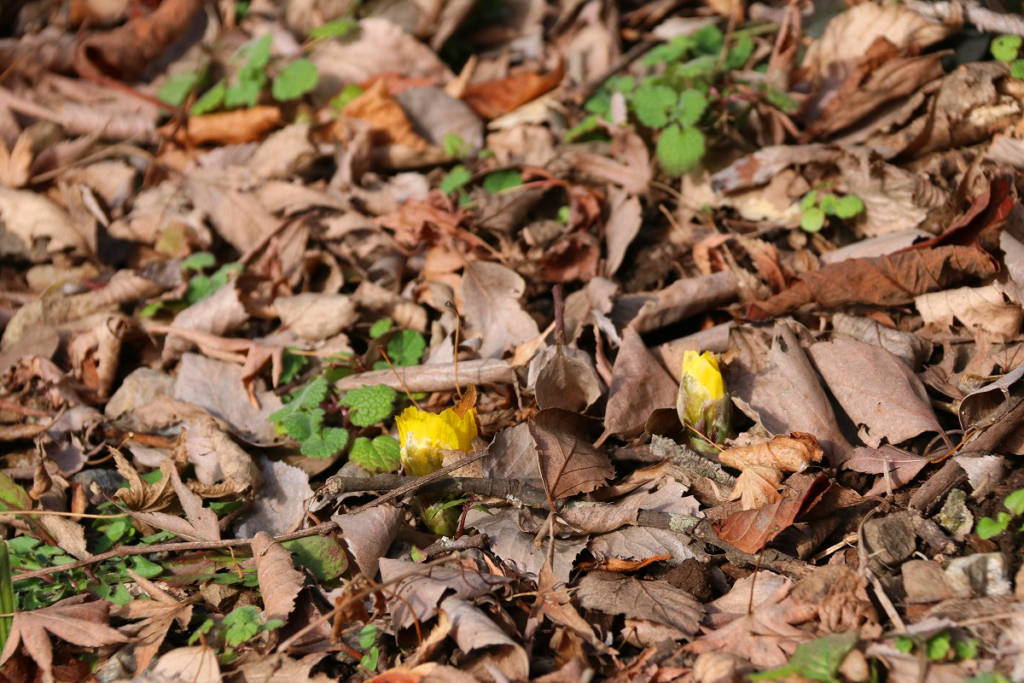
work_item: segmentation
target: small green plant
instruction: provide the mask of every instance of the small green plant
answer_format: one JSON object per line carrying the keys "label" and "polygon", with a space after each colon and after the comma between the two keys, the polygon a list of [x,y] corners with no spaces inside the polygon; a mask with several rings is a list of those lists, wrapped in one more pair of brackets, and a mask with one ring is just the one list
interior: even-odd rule
{"label": "small green plant", "polygon": [[[407,367],[419,364],[426,349],[426,341],[422,334],[416,331],[403,329],[396,332],[388,339],[385,345],[385,350],[392,364],[397,367]],[[369,335],[372,340],[380,339],[393,330],[393,322],[389,319],[381,319],[371,327]],[[373,366],[375,370],[388,369],[389,363],[382,359],[375,362]]]}
{"label": "small green plant", "polygon": [[365,652],[360,664],[371,672],[375,672],[377,668],[379,659],[379,649],[376,643],[378,636],[378,631],[377,627],[371,624],[367,624],[360,630],[359,639],[359,645]]}
{"label": "small green plant", "polygon": [[[465,190],[473,178],[473,173],[465,165],[459,164],[452,168],[440,182],[439,189],[446,194],[455,193],[459,199],[460,204],[466,204],[470,199]],[[496,194],[506,190],[521,186],[523,182],[521,173],[514,169],[502,169],[487,174],[483,179],[481,185],[484,190],[491,194]]]}
{"label": "small green plant", "polygon": [[446,133],[443,138],[443,149],[448,156],[454,158],[462,158],[467,156],[470,152],[470,148],[467,142],[460,136],[454,133]]}
{"label": "small green plant", "polygon": [[779,668],[747,676],[747,680],[756,681],[775,680],[792,676],[800,676],[806,679],[828,683],[839,683],[838,671],[843,661],[859,640],[859,632],[829,635],[799,645],[787,664]]}
{"label": "small green plant", "polygon": [[742,68],[750,59],[754,50],[753,39],[749,32],[738,31],[727,49],[724,34],[717,26],[707,26],[692,35],[679,36],[651,50],[641,62],[657,72],[638,80],[632,76],[620,75],[610,78],[584,106],[591,115],[575,125],[565,136],[568,142],[601,130],[601,120],[610,120],[613,96],[621,94],[630,113],[641,124],[654,132],[657,138],[656,155],[663,170],[671,176],[680,176],[698,165],[706,153],[705,131],[711,122],[708,114],[712,98],[728,101],[728,70]]}
{"label": "small green plant", "polygon": [[933,662],[956,661],[963,661],[977,658],[979,641],[972,638],[960,638],[954,639],[952,631],[944,630],[926,639],[907,636],[901,636],[895,640],[895,648],[905,654],[910,654],[922,648],[925,656]]}
{"label": "small green plant", "polygon": [[222,651],[221,663],[229,663],[237,658],[237,649],[251,642],[261,634],[275,630],[283,625],[283,621],[274,618],[265,622],[261,621],[259,610],[252,605],[237,608],[222,618],[212,617],[207,619],[193,632],[188,641],[190,645],[201,639],[208,646]]}
{"label": "small green plant", "polygon": [[[270,77],[272,36],[267,34],[244,44],[231,61],[232,73],[218,81],[197,99],[191,109],[191,114],[196,116],[211,113],[217,110],[256,106],[269,82],[271,96],[276,100],[282,102],[297,100],[315,88],[318,81],[318,73],[315,65],[308,59],[300,58],[281,63],[275,76]],[[207,80],[207,69],[179,74],[168,80],[157,94],[160,99],[174,106],[182,106],[192,92],[197,91]],[[324,32],[328,25],[319,28],[323,35],[312,36],[316,38],[328,37],[342,27],[332,28]]]}
{"label": "small green plant", "polygon": [[202,272],[216,266],[216,258],[208,252],[196,252],[181,262],[181,269],[183,276],[191,275],[184,293],[180,299],[169,301],[155,301],[145,306],[139,314],[144,318],[151,318],[164,311],[177,312],[210,297],[228,283],[230,279],[243,271],[244,267],[241,263],[234,262],[223,265],[209,276]]}
{"label": "small green plant", "polygon": [[[1002,503],[1010,512],[999,511],[996,518],[984,517],[978,521],[975,532],[978,537],[984,539],[990,539],[1006,531],[1014,518],[1024,515],[1024,489],[1018,489],[1009,494]],[[1019,528],[1024,531],[1024,524]]]}
{"label": "small green plant", "polygon": [[1011,76],[1017,79],[1024,79],[1024,59],[1018,58],[1024,40],[1021,36],[1013,35],[1000,35],[993,40],[990,46],[990,50],[994,58],[1001,62],[1008,63],[1010,68]]}
{"label": "small green plant", "polygon": [[[14,595],[9,552],[6,541],[0,540],[0,613],[7,615],[13,615],[17,607]],[[11,631],[13,620],[13,616],[2,616],[0,620],[0,652],[5,646]]]}
{"label": "small green plant", "polygon": [[801,228],[805,231],[811,233],[819,232],[825,226],[826,218],[830,216],[845,220],[850,219],[864,212],[865,208],[863,201],[854,195],[847,195],[839,198],[834,194],[811,190],[802,200],[800,204],[801,214]]}

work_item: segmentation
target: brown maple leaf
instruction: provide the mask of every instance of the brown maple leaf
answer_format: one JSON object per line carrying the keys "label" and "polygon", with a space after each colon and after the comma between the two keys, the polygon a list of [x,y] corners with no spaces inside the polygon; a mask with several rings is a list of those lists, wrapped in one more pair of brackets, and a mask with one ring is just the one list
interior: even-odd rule
{"label": "brown maple leaf", "polygon": [[131,639],[107,625],[110,603],[106,601],[84,602],[88,595],[78,595],[60,601],[49,607],[27,612],[18,612],[14,615],[10,634],[0,657],[1,666],[16,652],[19,644],[23,643],[26,651],[40,668],[44,683],[53,683],[52,669],[53,655],[52,646],[48,633],[80,647],[97,647],[127,642]]}
{"label": "brown maple leaf", "polygon": [[127,571],[140,587],[150,596],[153,600],[133,600],[117,610],[116,615],[125,619],[141,619],[140,622],[123,627],[121,631],[136,638],[137,642],[134,649],[137,671],[144,671],[159,650],[172,624],[177,621],[180,628],[187,628],[192,612],[192,606],[181,603],[150,581],[132,571]]}
{"label": "brown maple leaf", "polygon": [[724,652],[742,657],[760,667],[776,667],[784,665],[798,644],[810,639],[811,635],[792,625],[808,621],[817,615],[817,607],[812,603],[796,600],[789,596],[793,584],[788,581],[769,598],[759,605],[749,614],[738,618],[690,643],[684,649],[695,653],[714,652]]}

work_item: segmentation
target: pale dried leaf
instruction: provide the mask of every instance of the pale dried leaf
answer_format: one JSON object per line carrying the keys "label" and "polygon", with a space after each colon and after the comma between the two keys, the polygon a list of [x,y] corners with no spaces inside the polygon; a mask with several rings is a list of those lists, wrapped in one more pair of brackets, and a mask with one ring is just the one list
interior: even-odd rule
{"label": "pale dried leaf", "polygon": [[529,422],[530,430],[536,445],[541,476],[545,488],[552,501],[594,490],[612,476],[614,472],[607,455],[593,446],[594,440],[588,433],[590,425],[589,421],[575,413],[555,408],[539,411]]}
{"label": "pale dried leaf", "polygon": [[160,657],[155,666],[143,679],[147,683],[221,683],[222,679],[216,650],[205,646],[194,646],[174,649]]}
{"label": "pale dried leaf", "polygon": [[463,664],[460,668],[472,673],[479,671],[480,675],[485,675],[489,665],[496,667],[502,674],[512,680],[526,680],[529,670],[529,658],[522,646],[512,639],[482,611],[470,603],[455,597],[448,597],[438,607],[451,619],[451,633],[460,649],[467,654],[481,650],[487,651],[482,658]]}
{"label": "pale dried leaf", "polygon": [[446,592],[451,591],[454,596],[463,599],[473,599],[495,591],[508,584],[512,580],[501,576],[481,573],[465,566],[446,567],[442,566],[424,567],[410,561],[381,558],[380,569],[383,582],[394,586],[396,598],[389,600],[393,622],[401,629],[413,625],[414,617],[422,622],[435,616],[437,606]]}
{"label": "pale dried leaf", "polygon": [[343,538],[362,574],[371,580],[376,576],[381,557],[385,557],[388,549],[395,538],[402,515],[401,509],[389,506],[379,506],[354,514],[336,515],[332,519],[339,524]]}
{"label": "pale dried leaf", "polygon": [[704,610],[700,603],[690,594],[673,586],[666,581],[644,581],[610,572],[594,571],[583,578],[579,585],[576,596],[584,608],[612,614],[621,614],[634,619],[642,619],[673,627],[689,637],[697,633]]}
{"label": "pale dried leaf", "polygon": [[201,498],[189,490],[182,482],[175,467],[169,469],[172,484],[183,509],[186,519],[160,512],[131,512],[132,516],[157,528],[166,530],[185,539],[195,541],[217,541],[221,538],[217,515],[212,509],[203,507]]}
{"label": "pale dried leaf", "polygon": [[1019,305],[1010,301],[992,284],[984,287],[974,288],[967,287],[925,294],[917,297],[914,302],[925,323],[933,323],[951,327],[956,319],[969,329],[985,331],[993,342],[1005,342],[1015,337],[1020,330],[1021,324],[1024,319],[1024,309]]}
{"label": "pale dried leaf", "polygon": [[646,346],[637,330],[629,326],[623,333],[622,342],[612,370],[612,378],[604,422],[605,434],[617,434],[625,438],[631,438],[641,433],[651,413],[658,408],[671,408],[676,402],[677,385]]}
{"label": "pale dried leaf", "polygon": [[287,532],[303,518],[305,501],[313,497],[313,491],[309,484],[309,476],[299,468],[282,462],[263,458],[259,464],[263,482],[255,501],[247,517],[237,528],[237,534],[241,537],[253,537],[258,531],[263,531],[273,536]]}
{"label": "pale dried leaf", "polygon": [[469,336],[476,335],[482,337],[482,344],[479,352],[482,358],[499,357],[505,349],[533,340],[539,333],[536,321],[522,309],[519,300],[525,290],[525,281],[515,272],[499,264],[476,261],[465,266],[461,292]]}
{"label": "pale dried leaf", "polygon": [[294,608],[296,599],[303,586],[304,580],[302,573],[295,569],[290,552],[276,542],[265,532],[256,533],[252,543],[252,551],[256,563],[257,575],[264,606],[264,618],[286,620]]}
{"label": "pale dried leaf", "polygon": [[530,369],[537,365],[535,391],[538,408],[559,408],[575,412],[583,412],[601,397],[601,383],[590,356],[582,350],[561,345],[547,348],[535,357]]}
{"label": "pale dried leaf", "polygon": [[282,327],[290,330],[302,338],[313,341],[319,341],[330,338],[346,330],[359,319],[355,302],[348,296],[339,294],[304,293],[290,297],[280,297],[274,300],[274,309],[281,319]]}
{"label": "pale dried leaf", "polygon": [[[489,537],[492,551],[505,563],[527,578],[537,578],[548,558],[549,542],[547,535],[540,544],[535,543],[538,533],[524,529],[535,529],[542,520],[532,511],[520,511],[509,509],[494,511],[488,514],[478,509],[471,509],[467,515],[466,523],[467,527],[475,528]],[[552,572],[555,582],[568,583],[576,558],[588,544],[585,537],[556,538],[554,545],[553,567]],[[520,520],[520,516],[527,516],[528,520]]]}
{"label": "pale dried leaf", "polygon": [[123,632],[135,638],[134,655],[138,671],[145,671],[163,643],[170,628],[176,620],[180,628],[186,629],[192,616],[192,606],[180,603],[153,583],[129,569],[128,572],[135,581],[153,600],[137,599],[118,609],[117,616],[129,620],[140,619],[139,623],[121,628]]}

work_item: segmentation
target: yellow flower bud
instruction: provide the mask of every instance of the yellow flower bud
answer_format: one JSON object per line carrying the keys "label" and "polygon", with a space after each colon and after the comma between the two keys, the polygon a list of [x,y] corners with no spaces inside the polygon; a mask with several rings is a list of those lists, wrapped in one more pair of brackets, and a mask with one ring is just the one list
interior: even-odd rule
{"label": "yellow flower bud", "polygon": [[714,449],[709,446],[708,441],[717,444],[723,443],[730,433],[731,401],[725,390],[725,385],[716,357],[710,352],[698,353],[694,351],[684,351],[683,370],[677,401],[677,410],[682,423],[691,427],[702,435],[690,433],[690,442],[696,449],[707,452]]}
{"label": "yellow flower bud", "polygon": [[723,397],[725,392],[724,383],[717,359],[710,351],[706,351],[702,354],[689,350],[684,352],[683,367],[683,374],[693,375],[699,385],[706,389],[711,399],[717,400]]}
{"label": "yellow flower bud", "polygon": [[443,460],[442,450],[455,450],[468,451],[472,450],[472,441],[478,434],[475,410],[469,409],[460,417],[453,409],[447,409],[438,414],[420,410],[414,407],[409,407],[396,419],[401,449],[401,460],[407,474],[413,476],[424,476],[441,468]]}

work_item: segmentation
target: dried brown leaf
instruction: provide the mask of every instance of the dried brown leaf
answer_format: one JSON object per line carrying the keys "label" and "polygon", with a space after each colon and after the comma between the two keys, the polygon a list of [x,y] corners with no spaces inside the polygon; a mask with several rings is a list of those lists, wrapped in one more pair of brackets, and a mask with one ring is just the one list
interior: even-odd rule
{"label": "dried brown leaf", "polygon": [[604,421],[605,435],[617,434],[625,438],[631,438],[641,433],[652,412],[657,409],[673,407],[676,399],[677,385],[646,346],[637,330],[629,326],[623,333],[622,342],[612,370],[612,378]]}
{"label": "dried brown leaf", "polygon": [[552,501],[590,491],[600,486],[615,473],[606,454],[594,447],[594,439],[589,435],[590,421],[577,414],[554,408],[539,411],[529,422],[530,433],[536,444],[541,477],[545,490]]}
{"label": "dried brown leaf", "polygon": [[749,614],[738,618],[728,624],[705,635],[686,646],[686,650],[697,653],[712,652],[724,652],[743,657],[759,667],[775,667],[785,665],[798,644],[811,638],[810,634],[793,626],[813,619],[818,611],[814,604],[795,600],[789,596],[792,585],[787,582],[770,599],[761,604]]}
{"label": "dried brown leaf", "polygon": [[221,683],[222,680],[217,652],[212,648],[200,645],[192,647],[177,648],[168,652],[161,657],[146,678],[153,683]]}
{"label": "dried brown leaf", "polygon": [[207,144],[229,145],[240,144],[259,140],[283,121],[281,109],[273,106],[255,106],[231,111],[188,117],[186,126],[182,126],[177,122],[173,122],[160,129],[161,134],[174,139],[181,144],[201,146]]}
{"label": "dried brown leaf", "polygon": [[382,581],[387,584],[395,584],[395,598],[389,600],[393,621],[398,628],[407,628],[413,624],[414,618],[424,622],[436,614],[437,605],[448,590],[457,598],[473,599],[495,591],[508,584],[512,580],[502,576],[482,573],[464,565],[449,567],[423,567],[410,561],[381,558],[380,565]]}
{"label": "dried brown leaf", "polygon": [[113,498],[131,510],[140,511],[156,511],[161,510],[171,504],[176,498],[169,470],[174,467],[173,461],[168,459],[161,463],[160,469],[162,473],[161,479],[154,484],[150,484],[143,480],[136,470],[118,450],[113,450],[113,456],[118,473],[128,481],[128,488],[120,488],[113,494]]}
{"label": "dried brown leaf", "polygon": [[768,441],[748,446],[729,448],[717,454],[721,463],[741,470],[741,475],[737,480],[732,499],[740,498],[745,510],[756,509],[779,498],[775,491],[782,480],[783,472],[801,472],[813,463],[821,461],[823,452],[817,441],[812,435],[796,432],[789,435],[777,436]]}
{"label": "dried brown leaf", "polygon": [[169,531],[185,539],[196,541],[220,541],[220,530],[217,515],[212,509],[202,507],[202,499],[187,488],[182,482],[175,468],[171,467],[169,471],[172,484],[183,509],[186,519],[160,512],[131,512],[132,516],[157,528]]}
{"label": "dried brown leaf", "polygon": [[385,556],[395,538],[402,515],[401,508],[386,506],[379,506],[354,514],[336,515],[332,519],[339,524],[342,536],[360,571],[365,577],[372,579],[376,576],[380,559]]}
{"label": "dried brown leaf", "polygon": [[608,277],[613,276],[623,263],[627,250],[639,232],[642,224],[642,209],[638,198],[623,191],[612,189],[609,195],[609,214],[605,226],[605,237],[607,256],[604,273]]}
{"label": "dried brown leaf", "polygon": [[878,447],[884,439],[893,444],[897,444],[925,432],[944,433],[933,410],[925,386],[908,365],[883,348],[849,339],[837,339],[815,344],[807,350],[817,369],[840,404],[855,424],[862,427],[860,437],[869,447]]}
{"label": "dried brown leaf", "polygon": [[123,632],[135,638],[134,653],[138,671],[145,671],[164,641],[169,630],[176,620],[181,629],[187,628],[192,614],[192,606],[180,602],[162,590],[152,582],[129,569],[128,573],[152,600],[133,600],[117,610],[116,616],[125,619],[142,621],[122,628]]}
{"label": "dried brown leaf", "polygon": [[601,396],[601,383],[589,355],[582,350],[558,344],[547,349],[536,357],[534,362],[540,366],[536,376],[535,391],[538,407],[543,408],[559,408],[573,412],[582,412],[595,403]]}
{"label": "dried brown leaf", "polygon": [[721,539],[748,553],[757,553],[771,540],[794,523],[798,517],[816,504],[830,485],[827,477],[819,474],[803,491],[797,492],[790,489],[782,500],[758,509],[739,511],[714,524],[716,532]]}
{"label": "dried brown leaf", "polygon": [[17,651],[19,644],[23,644],[26,651],[40,668],[45,683],[53,683],[52,667],[53,655],[50,634],[79,647],[98,647],[127,642],[128,638],[108,625],[108,614],[111,603],[104,601],[83,602],[90,596],[78,595],[60,601],[48,607],[26,612],[20,611],[15,613],[8,638],[0,658],[0,665],[6,662]]}
{"label": "dried brown leaf", "polygon": [[519,73],[491,81],[471,85],[464,90],[462,98],[476,113],[486,120],[492,120],[521,106],[539,97],[556,87],[560,82],[564,74],[564,69],[560,60],[558,67],[553,71],[544,75],[534,72]]}
{"label": "dried brown leaf", "polygon": [[468,334],[481,336],[483,340],[479,353],[484,358],[499,357],[507,347],[513,347],[536,338],[539,333],[536,321],[522,309],[519,300],[525,290],[525,281],[515,272],[499,264],[476,261],[466,265],[462,282],[462,296]]}
{"label": "dried brown leaf", "polygon": [[451,634],[461,650],[467,654],[477,652],[477,657],[460,665],[460,669],[476,675],[484,680],[498,680],[487,670],[493,666],[510,680],[525,680],[529,672],[529,658],[523,647],[510,637],[481,610],[464,600],[454,597],[447,597],[439,606],[451,622]]}
{"label": "dried brown leaf", "polygon": [[290,552],[276,542],[266,533],[261,531],[256,534],[252,543],[252,551],[256,563],[257,575],[264,606],[264,618],[286,620],[294,608],[296,599],[303,586],[304,580],[302,573],[295,569]]}
{"label": "dried brown leaf", "polygon": [[829,309],[860,304],[880,306],[904,305],[910,303],[917,295],[948,288],[971,278],[983,278],[995,274],[995,266],[990,256],[973,247],[948,246],[929,249],[906,251],[876,258],[852,259],[828,265],[817,271],[803,273],[791,287],[765,301],[751,304],[746,313],[753,320],[764,320],[795,311],[808,304],[814,304],[817,308]]}
{"label": "dried brown leaf", "polygon": [[966,287],[921,295],[915,298],[914,303],[926,324],[935,324],[949,328],[957,320],[972,332],[983,331],[992,342],[1006,342],[1016,337],[1024,320],[1024,310],[1016,303],[1011,301],[995,286],[989,285],[978,288]]}
{"label": "dried brown leaf", "polygon": [[[489,514],[473,508],[467,515],[466,525],[488,535],[491,549],[502,561],[522,575],[531,578],[538,577],[548,559],[549,541],[546,534],[540,544],[536,543],[538,535],[536,530],[543,520],[536,512],[525,510],[505,509]],[[559,583],[568,583],[576,558],[587,546],[586,537],[556,538],[553,554],[553,579]]]}
{"label": "dried brown leaf", "polygon": [[[370,121],[374,135],[384,144],[402,144],[419,151],[425,150],[430,144],[417,134],[402,108],[389,94],[383,79],[378,79],[371,87],[347,104],[342,111],[343,116]],[[338,125],[344,125],[340,119]]]}
{"label": "dried brown leaf", "polygon": [[281,319],[282,327],[289,329],[303,339],[319,341],[332,337],[346,330],[359,319],[355,302],[348,296],[341,294],[304,293],[294,296],[277,298],[274,302],[275,311]]}
{"label": "dried brown leaf", "polygon": [[583,608],[611,614],[621,614],[634,619],[642,619],[673,627],[689,637],[697,633],[704,610],[701,604],[690,594],[673,586],[667,581],[644,581],[610,572],[594,571],[585,576],[580,583],[576,595]]}

